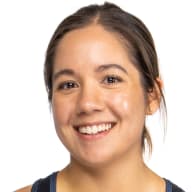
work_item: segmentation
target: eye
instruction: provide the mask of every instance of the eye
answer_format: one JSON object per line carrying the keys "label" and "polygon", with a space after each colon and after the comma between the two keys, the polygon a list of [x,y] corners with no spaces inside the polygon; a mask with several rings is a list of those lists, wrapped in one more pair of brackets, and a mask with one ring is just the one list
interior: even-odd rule
{"label": "eye", "polygon": [[122,78],[118,77],[120,76],[113,75],[109,75],[105,77],[103,81],[105,84],[113,84],[122,82]]}
{"label": "eye", "polygon": [[63,82],[59,84],[57,89],[60,90],[70,90],[74,88],[77,88],[78,86],[78,84],[76,82],[72,81],[67,81]]}

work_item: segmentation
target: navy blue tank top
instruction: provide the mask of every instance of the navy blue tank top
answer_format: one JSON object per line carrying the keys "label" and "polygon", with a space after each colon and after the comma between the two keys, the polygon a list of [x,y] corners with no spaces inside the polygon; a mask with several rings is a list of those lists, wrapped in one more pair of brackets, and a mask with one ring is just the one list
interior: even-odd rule
{"label": "navy blue tank top", "polygon": [[[42,179],[37,180],[33,185],[32,188],[31,192],[56,192],[56,182],[57,172],[55,172],[53,173],[47,177]],[[170,181],[166,179],[164,179],[166,183],[166,191],[164,192],[186,192],[180,188],[176,185]]]}

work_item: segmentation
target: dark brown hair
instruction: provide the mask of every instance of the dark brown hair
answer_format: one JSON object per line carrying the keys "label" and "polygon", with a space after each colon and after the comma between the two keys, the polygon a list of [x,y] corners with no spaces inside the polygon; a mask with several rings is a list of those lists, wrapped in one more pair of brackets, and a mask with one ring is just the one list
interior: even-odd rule
{"label": "dark brown hair", "polygon": [[[156,80],[160,76],[159,72],[157,55],[156,52],[152,36],[147,28],[141,20],[131,14],[126,12],[117,6],[111,3],[106,2],[102,5],[91,5],[80,9],[76,12],[63,20],[59,25],[53,35],[51,39],[47,49],[44,67],[44,76],[46,88],[48,93],[48,98],[50,102],[52,98],[52,80],[53,72],[54,58],[57,46],[60,41],[65,34],[75,29],[82,28],[89,25],[94,24],[100,25],[107,30],[117,35],[125,46],[132,62],[136,67],[140,73],[141,82],[144,90],[145,96],[148,93],[157,89],[157,86],[161,97],[160,99],[166,113],[166,106],[164,96],[160,87]],[[152,149],[152,141],[149,133],[145,125],[144,126],[142,138],[142,147],[145,151],[145,144],[148,144],[148,148],[151,153]]]}

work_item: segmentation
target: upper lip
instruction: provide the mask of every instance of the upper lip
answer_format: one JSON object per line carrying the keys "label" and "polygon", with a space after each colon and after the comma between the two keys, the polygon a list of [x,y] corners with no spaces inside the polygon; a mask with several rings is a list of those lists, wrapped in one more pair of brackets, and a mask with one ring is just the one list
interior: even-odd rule
{"label": "upper lip", "polygon": [[104,122],[90,122],[84,123],[76,124],[72,127],[77,128],[87,126],[99,125],[104,124],[112,124],[113,125],[117,122],[111,121],[107,121],[109,122],[104,121],[106,122],[102,121]]}

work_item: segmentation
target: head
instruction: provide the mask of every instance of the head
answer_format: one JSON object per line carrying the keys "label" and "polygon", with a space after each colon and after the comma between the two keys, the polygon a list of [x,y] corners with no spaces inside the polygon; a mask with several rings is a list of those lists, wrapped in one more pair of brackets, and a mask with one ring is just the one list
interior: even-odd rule
{"label": "head", "polygon": [[[48,47],[46,54],[44,69],[44,75],[46,87],[48,94],[48,100],[52,106],[53,94],[54,73],[55,63],[59,47],[62,41],[64,42],[65,37],[69,39],[69,34],[78,30],[84,29],[88,28],[92,26],[98,26],[108,33],[110,33],[122,46],[128,57],[130,62],[137,71],[139,75],[140,85],[142,89],[143,96],[146,106],[147,111],[145,115],[149,115],[155,112],[162,105],[159,105],[163,103],[165,108],[165,102],[162,90],[160,76],[159,72],[157,55],[152,37],[150,33],[146,27],[141,20],[130,14],[124,11],[115,5],[110,3],[106,3],[103,5],[93,5],[86,7],[82,8],[72,15],[63,20],[57,28],[53,35]],[[150,135],[146,127],[144,122],[143,124],[141,138],[141,147],[144,151],[147,144],[151,152],[152,147],[152,143]]]}

